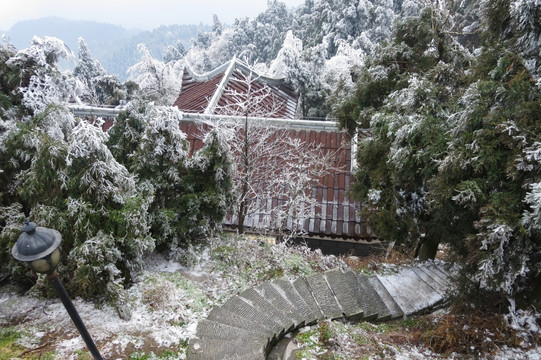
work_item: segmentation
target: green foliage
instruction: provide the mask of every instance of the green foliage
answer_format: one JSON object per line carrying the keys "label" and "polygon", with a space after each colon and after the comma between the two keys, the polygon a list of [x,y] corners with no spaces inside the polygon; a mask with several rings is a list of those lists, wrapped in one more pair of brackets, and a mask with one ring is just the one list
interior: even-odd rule
{"label": "green foliage", "polygon": [[314,335],[315,333],[315,331],[311,330],[312,331],[308,331],[302,332],[297,335],[297,339],[305,343],[309,341],[310,337]]}
{"label": "green foliage", "polygon": [[365,331],[380,334],[387,334],[395,331],[399,328],[398,327],[395,323],[389,322],[374,324],[364,321],[366,322],[361,322],[358,326]]}
{"label": "green foliage", "polygon": [[[412,244],[423,235],[428,243],[439,235],[435,227],[435,218],[428,215],[428,207],[426,201],[426,183],[437,170],[437,161],[446,149],[446,134],[449,129],[446,117],[453,104],[454,92],[450,85],[463,81],[464,71],[460,66],[463,62],[464,55],[454,52],[449,46],[450,40],[434,29],[434,20],[425,10],[419,18],[408,19],[398,24],[392,42],[383,47],[368,60],[363,68],[356,93],[337,114],[342,126],[347,128],[350,133],[355,132],[357,127],[370,128],[371,136],[360,141],[357,159],[358,169],[352,191],[357,198],[368,205],[363,208],[363,215],[373,230],[381,237],[401,243]],[[452,59],[448,63],[442,62],[447,58]]]}
{"label": "green foliage", "polygon": [[205,146],[189,160],[187,150],[188,146],[185,136],[178,127],[181,116],[175,109],[161,110],[151,105],[137,102],[131,104],[127,112],[120,115],[115,125],[110,131],[108,145],[115,156],[131,171],[136,174],[141,184],[141,189],[154,197],[149,207],[149,223],[152,235],[160,249],[174,249],[211,233],[219,226],[231,201],[231,162],[222,140],[213,132],[209,133]]}
{"label": "green foliage", "polygon": [[21,227],[25,218],[24,214],[22,211],[22,205],[18,203],[14,203],[8,206],[0,207],[0,223],[1,227],[0,236],[0,273],[6,274],[10,274],[13,278],[22,283],[29,286],[35,282],[36,275],[28,272],[26,266],[15,260],[11,254],[12,249],[21,233]]}
{"label": "green foliage", "polygon": [[2,347],[6,347],[6,345],[10,345],[11,344],[21,337],[22,335],[21,333],[13,329],[14,328],[6,327],[8,328],[4,328],[0,329],[0,346]]}
{"label": "green foliage", "polygon": [[[513,295],[535,284],[541,271],[537,257],[529,255],[540,251],[539,232],[534,224],[538,220],[537,185],[541,178],[541,168],[538,161],[540,125],[541,95],[521,57],[491,39],[479,56],[473,58],[463,49],[456,48],[437,12],[424,10],[419,18],[398,22],[392,41],[369,58],[362,70],[357,91],[337,113],[342,126],[353,134],[360,128],[369,128],[370,136],[359,142],[357,180],[352,190],[353,195],[365,204],[363,215],[373,230],[381,237],[407,245],[411,249],[417,242],[434,247],[439,242],[450,244],[457,253],[463,256],[471,275],[482,289]],[[502,34],[509,14],[508,1],[488,4],[490,30]]]}
{"label": "green foliage", "polygon": [[17,68],[7,63],[8,60],[16,54],[16,49],[9,44],[0,44],[0,119],[5,119],[7,114],[14,109],[23,114],[24,114],[23,108],[20,106],[22,99],[21,94],[16,90],[19,83],[19,73]]}
{"label": "green foliage", "polygon": [[158,354],[151,352],[148,354],[141,352],[136,352],[130,355],[129,360],[156,360],[163,359],[167,360],[169,359],[173,360],[175,359],[184,358],[182,355],[186,353],[185,349],[182,349],[178,351],[170,350],[166,350]]}
{"label": "green foliage", "polygon": [[496,1],[491,1],[486,4],[485,11],[487,18],[488,32],[486,36],[490,41],[490,37],[496,40],[500,39],[500,37],[509,31],[510,27],[509,27],[511,19],[510,12],[510,0],[494,0]]}
{"label": "green foliage", "polygon": [[[181,115],[176,109],[159,109],[150,104],[134,102],[126,113],[121,114],[108,135],[99,126],[74,117],[70,111],[60,104],[73,94],[78,85],[74,78],[60,72],[55,66],[59,57],[69,57],[71,53],[60,40],[53,38],[35,38],[29,49],[18,51],[9,44],[0,44],[0,185],[3,189],[0,200],[0,271],[29,286],[35,283],[36,276],[10,257],[11,248],[20,234],[23,218],[29,218],[40,226],[57,229],[62,235],[60,273],[69,292],[74,296],[105,298],[114,302],[122,301],[124,287],[130,284],[133,272],[141,268],[143,255],[158,246],[167,249],[174,249],[181,244],[211,233],[218,227],[231,200],[231,182],[229,154],[224,150],[223,140],[214,134],[208,137],[204,148],[190,160],[187,155],[188,143],[178,126]],[[85,96],[91,101],[113,103],[136,89],[136,84],[130,82],[121,87],[115,78],[107,75],[99,63],[92,59],[85,44],[81,42],[81,60],[75,72],[87,85]]]}
{"label": "green foliage", "polygon": [[[432,181],[435,209],[451,199],[455,203],[451,210],[458,216],[466,217],[472,222],[470,228],[462,229],[463,241],[453,244],[466,254],[470,263],[478,268],[477,278],[484,288],[513,294],[525,284],[534,282],[539,271],[534,260],[528,255],[539,248],[538,234],[526,235],[521,220],[526,209],[524,201],[530,184],[539,180],[539,171],[524,171],[521,166],[517,166],[524,157],[525,151],[539,141],[539,125],[541,121],[540,114],[532,110],[541,106],[541,95],[534,85],[520,58],[514,54],[500,49],[490,49],[500,53],[500,57],[488,68],[486,59],[481,59],[484,73],[480,72],[480,80],[469,86],[462,100],[467,107],[457,113],[457,128],[449,142],[449,149],[438,174]],[[445,189],[454,189],[452,195]]]}
{"label": "green foliage", "polygon": [[92,358],[92,356],[90,352],[86,350],[75,350],[74,352],[77,357],[78,360],[91,360]]}
{"label": "green foliage", "polygon": [[17,356],[19,352],[17,349],[16,342],[23,334],[11,327],[0,328],[0,360],[6,360],[11,359]]}
{"label": "green foliage", "polygon": [[333,335],[333,330],[331,326],[330,321],[322,321],[318,323],[318,341],[324,345],[328,346],[330,343],[330,341],[334,334]]}
{"label": "green foliage", "polygon": [[[63,271],[68,289],[72,294],[87,297],[106,294],[110,300],[118,299],[118,291],[129,281],[131,272],[140,266],[143,253],[153,250],[154,240],[149,237],[146,223],[148,200],[145,196],[136,196],[134,180],[122,166],[115,161],[104,143],[105,135],[102,130],[82,121],[76,121],[71,114],[61,107],[50,105],[46,111],[35,116],[27,122],[20,122],[8,133],[3,142],[2,156],[8,158],[12,174],[4,179],[10,191],[5,199],[10,205],[2,207],[2,229],[0,240],[2,247],[12,247],[20,232],[20,228],[25,215],[40,226],[57,229],[62,235]],[[4,260],[15,279],[28,283],[34,279],[34,275],[15,264],[9,258]]]}

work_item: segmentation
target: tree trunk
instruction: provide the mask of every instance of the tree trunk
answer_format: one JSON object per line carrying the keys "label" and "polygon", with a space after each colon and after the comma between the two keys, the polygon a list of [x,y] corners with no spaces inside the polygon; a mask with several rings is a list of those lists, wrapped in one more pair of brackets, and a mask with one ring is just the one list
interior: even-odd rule
{"label": "tree trunk", "polygon": [[238,216],[238,221],[237,226],[239,235],[244,233],[244,221],[246,212],[245,208],[245,203],[243,200],[240,205]]}
{"label": "tree trunk", "polygon": [[[245,177],[242,180],[242,186],[240,199],[241,199],[239,208],[238,217],[238,221],[237,225],[239,234],[244,234],[244,222],[246,215],[248,206],[247,201],[247,197],[249,185],[249,179]],[[247,177],[248,171],[250,164],[249,159],[250,147],[248,127],[248,114],[246,111],[245,116],[244,133],[243,156],[243,160],[244,170]]]}
{"label": "tree trunk", "polygon": [[439,243],[436,241],[424,240],[426,241],[422,242],[418,251],[418,258],[423,261],[428,260],[434,260],[437,253]]}

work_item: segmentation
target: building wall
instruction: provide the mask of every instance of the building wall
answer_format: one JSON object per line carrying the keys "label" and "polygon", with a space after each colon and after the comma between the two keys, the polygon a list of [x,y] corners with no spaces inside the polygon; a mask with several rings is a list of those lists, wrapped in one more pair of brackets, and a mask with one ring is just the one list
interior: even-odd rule
{"label": "building wall", "polygon": [[306,244],[311,250],[320,249],[324,255],[352,255],[362,257],[383,252],[386,251],[387,243],[375,240],[370,242],[364,241],[361,242],[357,241],[344,241],[336,239],[321,239],[311,237],[313,238],[295,238],[290,241],[296,244]]}

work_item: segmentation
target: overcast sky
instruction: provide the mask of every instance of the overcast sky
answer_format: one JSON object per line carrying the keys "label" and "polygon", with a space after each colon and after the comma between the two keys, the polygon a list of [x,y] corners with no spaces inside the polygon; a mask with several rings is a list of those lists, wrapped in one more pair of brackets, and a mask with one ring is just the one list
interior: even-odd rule
{"label": "overcast sky", "polygon": [[[253,18],[266,9],[268,0],[110,0],[93,0],[89,1],[63,0],[0,0],[0,30],[8,30],[18,21],[51,16],[56,16],[72,20],[90,20],[124,26],[129,29],[137,29],[150,30],[162,25],[212,23],[212,14],[217,14],[221,22],[225,24],[231,24],[235,18],[248,17]],[[305,0],[282,0],[289,8],[302,4]]]}

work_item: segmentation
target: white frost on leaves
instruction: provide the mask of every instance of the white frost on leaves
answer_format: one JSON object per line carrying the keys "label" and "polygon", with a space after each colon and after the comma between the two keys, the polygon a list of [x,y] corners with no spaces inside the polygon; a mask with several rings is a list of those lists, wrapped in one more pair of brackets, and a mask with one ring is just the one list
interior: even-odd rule
{"label": "white frost on leaves", "polygon": [[480,283],[483,288],[494,290],[501,291],[509,295],[513,294],[519,278],[527,276],[531,270],[527,265],[529,260],[528,242],[522,240],[515,235],[513,230],[509,225],[498,223],[487,223],[482,231],[476,235],[480,238],[482,244],[480,250],[485,251],[485,258],[479,262],[478,272],[475,277]]}
{"label": "white frost on leaves", "polygon": [[534,142],[533,145],[524,149],[522,154],[516,158],[516,166],[518,170],[528,172],[534,171],[538,172],[541,171],[541,142]]}
{"label": "white frost on leaves", "polygon": [[541,57],[541,26],[539,20],[539,15],[541,12],[541,1],[537,0],[515,0],[510,2],[510,14],[516,20],[518,27],[518,45],[521,50],[521,54],[525,59],[525,64],[528,69],[536,81],[538,85],[541,84],[541,64],[539,60]]}
{"label": "white frost on leaves", "polygon": [[336,89],[338,84],[342,85],[344,95],[353,91],[354,91],[356,85],[352,76],[355,70],[363,64],[365,55],[363,50],[353,48],[349,43],[344,40],[340,40],[338,43],[338,49],[336,55],[326,61],[321,74],[322,82],[325,89],[331,94]]}
{"label": "white frost on leaves", "polygon": [[37,113],[43,112],[50,104],[63,102],[68,100],[72,93],[77,93],[76,89],[78,84],[73,78],[58,78],[49,74],[41,74],[39,75],[33,75],[27,87],[22,87],[18,90],[23,94],[23,104]]}
{"label": "white frost on leaves", "polygon": [[504,249],[511,239],[513,235],[512,229],[508,226],[504,224],[493,224],[488,227],[489,232],[487,236],[482,240],[481,250],[488,250],[489,246],[496,244],[499,250],[500,257],[503,256]]}
{"label": "white frost on leaves", "polygon": [[89,196],[94,196],[99,203],[103,203],[108,200],[112,200],[118,203],[124,203],[127,196],[135,194],[135,179],[127,170],[124,166],[117,162],[114,158],[106,144],[108,136],[101,128],[93,125],[86,121],[80,121],[73,129],[69,140],[66,159],[66,164],[69,168],[78,160],[84,162],[85,166],[79,170],[79,184],[81,192],[85,193]]}
{"label": "white frost on leaves", "polygon": [[386,80],[389,75],[389,72],[390,68],[382,65],[375,65],[377,66],[372,66],[367,69],[370,76],[374,82]]}
{"label": "white frost on leaves", "polygon": [[408,80],[409,85],[406,88],[392,92],[386,99],[386,107],[399,108],[411,110],[419,110],[414,107],[426,105],[419,101],[420,95],[430,92],[432,87],[431,83],[425,79],[419,78],[418,74],[413,73]]}
{"label": "white frost on leaves", "polygon": [[166,63],[154,58],[144,44],[138,44],[138,50],[141,55],[140,61],[128,69],[129,80],[133,81],[139,85],[139,92],[145,99],[156,102],[161,105],[172,105],[178,95],[182,82],[183,65],[179,65],[180,62]]}
{"label": "white frost on leaves", "polygon": [[283,45],[276,57],[271,63],[269,71],[272,77],[283,78],[287,78],[289,73],[299,62],[302,54],[303,46],[302,40],[301,40],[294,35],[292,31],[288,31],[285,38]]}
{"label": "white frost on leaves", "polygon": [[[212,146],[213,157],[222,161],[222,166],[218,166],[214,165],[215,179],[218,183],[234,178],[234,162],[230,147],[228,145],[232,135],[232,129],[223,127],[220,131],[216,128],[211,129],[205,136],[203,140],[204,145],[203,150],[208,147]],[[208,152],[204,151],[199,151],[192,157],[191,161],[193,165],[201,170],[207,170],[210,164],[210,160]],[[222,201],[226,201],[223,198]]]}
{"label": "white frost on leaves", "polygon": [[376,205],[380,200],[382,191],[380,190],[373,189],[369,189],[367,196],[369,201],[374,205]]}
{"label": "white frost on leaves", "polygon": [[467,180],[460,183],[455,190],[458,193],[451,198],[454,201],[458,204],[463,206],[472,208],[477,203],[479,198],[483,196],[483,192],[479,186],[475,181],[471,180]]}
{"label": "white frost on leaves", "polygon": [[449,118],[451,133],[453,135],[456,137],[466,131],[465,127],[467,126],[468,120],[473,113],[477,109],[482,108],[482,104],[483,100],[479,87],[480,82],[479,81],[470,85],[463,95],[459,100],[459,104],[462,110],[456,113],[451,115]]}
{"label": "white frost on leaves", "polygon": [[8,60],[9,65],[21,68],[21,83],[26,75],[28,78],[28,84],[21,84],[19,90],[23,96],[23,104],[37,113],[44,111],[51,104],[69,100],[71,98],[77,100],[82,91],[82,84],[70,75],[61,73],[56,67],[58,60],[62,58],[69,60],[74,60],[73,54],[61,40],[53,37],[47,37],[42,38],[35,36],[32,41],[31,45],[26,49],[18,51],[16,55]]}
{"label": "white frost on leaves", "polygon": [[74,60],[74,55],[64,43],[63,41],[58,38],[46,36],[42,38],[34,36],[29,47],[19,51],[15,57],[9,60],[10,64],[23,66],[27,61],[31,61],[40,67],[47,68],[56,64],[56,63],[60,58],[64,58],[68,60]]}
{"label": "white frost on leaves", "polygon": [[[516,303],[514,299],[507,299],[510,302],[509,311],[505,316],[508,326],[517,331],[517,335],[522,341],[521,346],[526,347],[531,347],[538,338],[541,331],[540,325],[541,323],[541,314],[535,309],[530,309],[524,310],[516,308]],[[541,352],[536,352],[534,357],[525,357],[528,359],[532,359],[541,360]],[[517,358],[519,357],[511,356],[507,358]],[[507,350],[511,352],[516,349],[509,349]]]}
{"label": "white frost on leaves", "polygon": [[[163,170],[171,181],[178,181],[180,178],[179,167],[174,165],[184,165],[188,155],[188,147],[185,133],[180,130],[179,123],[182,118],[182,113],[175,107],[162,107],[156,106],[152,103],[147,103],[142,113],[139,111],[141,105],[137,102],[130,102],[126,108],[130,116],[139,118],[143,125],[143,132],[139,141],[137,152],[127,155],[133,157],[137,156],[138,161],[136,165],[141,168],[148,166],[162,168],[167,165],[167,169]],[[134,138],[138,138],[138,134],[133,134]]]}
{"label": "white frost on leaves", "polygon": [[529,234],[532,236],[536,233],[541,232],[541,182],[537,182],[529,186],[529,190],[525,197],[524,202],[529,205],[529,209],[525,210],[523,214],[522,220],[522,224]]}

